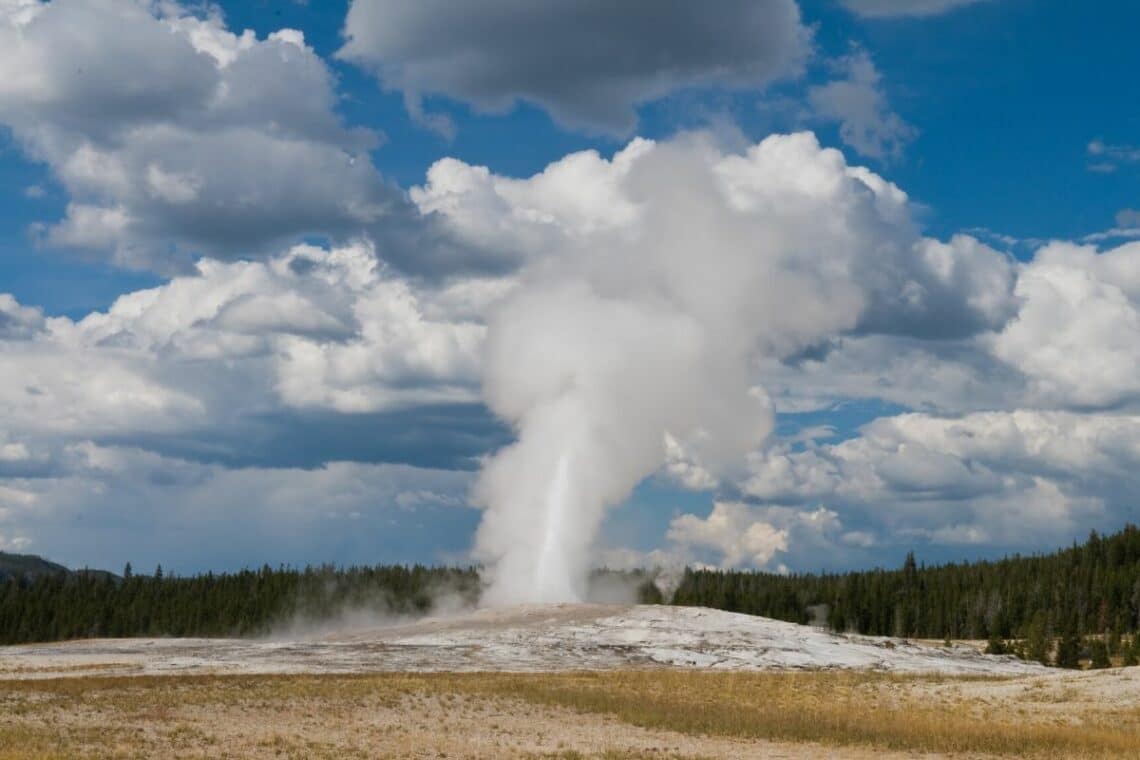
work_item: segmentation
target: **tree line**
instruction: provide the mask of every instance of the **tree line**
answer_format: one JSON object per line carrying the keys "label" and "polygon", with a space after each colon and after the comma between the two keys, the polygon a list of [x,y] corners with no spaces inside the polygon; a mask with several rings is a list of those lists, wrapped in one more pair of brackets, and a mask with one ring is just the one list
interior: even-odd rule
{"label": "tree line", "polygon": [[[641,602],[705,606],[863,634],[933,639],[989,639],[991,651],[1012,653],[1053,664],[1070,664],[1075,658],[1099,661],[1100,647],[1125,662],[1140,654],[1140,528],[1130,525],[1114,535],[1091,534],[1086,542],[1049,554],[926,567],[909,554],[901,568],[840,573],[782,575],[751,571],[686,570],[671,595],[662,594],[647,571],[594,573],[594,586],[633,589]],[[121,576],[92,572],[15,575],[0,580],[0,644],[92,637],[165,636],[242,636],[263,634],[292,621],[322,621],[348,610],[392,614],[423,614],[445,594],[463,604],[477,604],[482,585],[478,569],[413,566],[270,568],[184,577],[133,574],[128,565]]]}
{"label": "tree line", "polygon": [[350,611],[369,612],[379,615],[410,615],[427,613],[441,597],[455,598],[462,604],[475,604],[481,587],[476,568],[386,566],[338,568],[328,565],[301,569],[263,567],[259,570],[180,577],[164,575],[160,565],[152,575],[135,575],[128,563],[122,576],[84,572],[11,577],[0,584],[0,644],[100,637],[168,636],[210,637],[263,635],[280,626],[321,622]]}
{"label": "tree line", "polygon": [[1079,658],[1100,662],[1100,647],[1128,662],[1140,655],[1140,550],[1140,529],[1130,524],[1118,533],[1104,537],[1093,531],[1086,542],[1051,554],[925,567],[910,553],[901,568],[829,574],[779,575],[759,572],[687,570],[671,601],[675,604],[707,606],[796,622],[823,624],[834,631],[908,638],[943,639],[988,639],[990,652],[1009,652],[1051,664],[1070,665]]}

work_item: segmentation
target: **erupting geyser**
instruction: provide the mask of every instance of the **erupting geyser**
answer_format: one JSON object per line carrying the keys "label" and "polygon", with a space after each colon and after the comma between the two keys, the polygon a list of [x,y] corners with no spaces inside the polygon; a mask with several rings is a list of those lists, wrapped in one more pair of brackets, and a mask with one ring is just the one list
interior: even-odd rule
{"label": "erupting geyser", "polygon": [[[1009,265],[1000,254],[965,238],[948,245],[920,237],[909,221],[906,194],[862,167],[849,167],[838,151],[822,149],[811,134],[773,136],[741,153],[726,151],[710,135],[690,135],[660,144],[637,139],[608,162],[591,152],[570,156],[530,180],[494,180],[485,172],[447,163],[435,170],[450,209],[462,207],[455,197],[478,203],[455,218],[469,222],[509,207],[509,224],[535,247],[516,283],[488,320],[482,395],[491,410],[512,426],[518,439],[485,461],[472,497],[485,510],[474,549],[491,574],[488,604],[580,600],[594,542],[607,508],[624,500],[639,482],[666,464],[692,484],[707,487],[761,443],[773,425],[767,394],[753,383],[756,357],[777,361],[802,356],[845,333],[871,333],[895,325],[944,335],[946,324],[973,326],[1001,323],[1010,286]],[[964,301],[959,280],[969,280],[991,296]],[[479,232],[493,237],[496,227],[485,223]]]}
{"label": "erupting geyser", "polygon": [[[489,321],[485,355],[484,396],[491,410],[514,426],[518,440],[486,461],[473,495],[487,509],[477,535],[477,555],[486,562],[493,580],[485,598],[490,604],[571,601],[582,598],[593,543],[607,507],[626,499],[636,485],[664,464],[666,434],[681,443],[708,468],[734,461],[764,438],[771,427],[771,412],[764,393],[751,390],[748,361],[763,319],[746,284],[756,281],[766,263],[740,246],[717,247],[691,226],[692,213],[723,213],[723,202],[702,200],[713,189],[673,183],[674,201],[642,205],[636,234],[594,235],[588,248],[570,241],[530,267]],[[661,171],[702,158],[693,144],[655,146],[639,141],[614,160],[625,163],[625,185],[633,200],[646,189],[661,194]],[[673,202],[687,205],[687,216],[668,212]],[[652,150],[654,162],[636,162]]]}

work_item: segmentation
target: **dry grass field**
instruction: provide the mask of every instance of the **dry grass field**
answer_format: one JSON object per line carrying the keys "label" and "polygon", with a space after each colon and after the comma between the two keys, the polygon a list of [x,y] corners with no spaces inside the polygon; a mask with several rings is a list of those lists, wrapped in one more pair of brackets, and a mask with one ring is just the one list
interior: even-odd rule
{"label": "dry grass field", "polygon": [[1129,670],[1000,679],[898,676],[860,672],[717,673],[704,671],[655,670],[577,673],[371,674],[366,675],[105,677],[0,680],[0,760],[85,757],[100,758],[204,757],[279,758],[467,757],[638,758],[693,757],[874,758],[1027,756],[1045,758],[1140,757],[1140,678]]}

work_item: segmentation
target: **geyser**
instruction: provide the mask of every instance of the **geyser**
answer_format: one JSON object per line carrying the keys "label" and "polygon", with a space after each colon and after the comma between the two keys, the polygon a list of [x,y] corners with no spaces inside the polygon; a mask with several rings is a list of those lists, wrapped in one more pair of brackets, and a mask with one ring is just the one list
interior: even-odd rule
{"label": "geyser", "polygon": [[510,180],[452,161],[438,163],[421,198],[431,198],[455,225],[466,225],[487,244],[525,240],[525,266],[487,322],[482,393],[489,408],[513,428],[517,440],[487,459],[473,489],[473,500],[486,510],[476,537],[475,556],[486,564],[492,582],[483,599],[491,604],[580,600],[595,539],[607,508],[626,499],[637,484],[667,463],[690,485],[705,487],[731,472],[770,432],[773,414],[766,393],[753,383],[758,356],[771,363],[804,356],[840,336],[905,325],[915,333],[945,331],[945,325],[999,325],[1008,302],[1010,264],[999,254],[967,238],[943,244],[920,237],[910,222],[905,193],[862,167],[849,167],[838,151],[822,149],[811,134],[772,136],[740,153],[725,150],[709,135],[687,135],[662,144],[637,139],[608,162],[591,151],[569,156],[529,180]]}
{"label": "geyser", "polygon": [[[489,603],[573,601],[582,597],[591,546],[607,507],[626,498],[637,483],[661,465],[665,432],[685,441],[705,422],[746,418],[751,442],[768,430],[768,412],[763,400],[748,396],[744,360],[727,361],[721,343],[709,340],[702,324],[652,295],[608,297],[580,278],[524,286],[498,309],[488,335],[485,395],[491,408],[514,425],[519,439],[487,460],[476,484],[475,498],[487,507],[476,544],[493,577],[486,598]],[[729,398],[733,407],[747,406],[750,413],[735,419],[718,409]],[[741,405],[741,397],[760,403]]]}

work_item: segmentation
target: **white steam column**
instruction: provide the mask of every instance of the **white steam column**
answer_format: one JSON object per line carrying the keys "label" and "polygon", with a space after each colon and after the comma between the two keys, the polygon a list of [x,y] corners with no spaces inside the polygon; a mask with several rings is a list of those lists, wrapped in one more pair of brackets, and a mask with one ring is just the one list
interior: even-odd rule
{"label": "white steam column", "polygon": [[535,573],[534,583],[539,599],[561,601],[577,601],[577,595],[571,584],[574,574],[567,556],[563,538],[567,533],[565,523],[568,514],[569,464],[568,456],[564,454],[559,458],[545,505],[545,522],[543,539]]}

